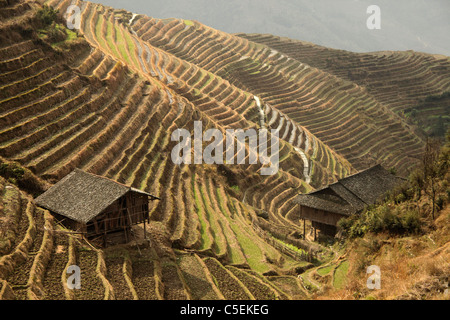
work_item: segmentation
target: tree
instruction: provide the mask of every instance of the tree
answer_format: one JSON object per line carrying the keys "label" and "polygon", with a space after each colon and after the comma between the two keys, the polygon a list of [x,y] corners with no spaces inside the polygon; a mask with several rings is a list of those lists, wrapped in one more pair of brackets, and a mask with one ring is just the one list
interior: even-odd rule
{"label": "tree", "polygon": [[51,6],[45,5],[44,4],[43,8],[38,11],[38,16],[43,24],[45,25],[43,26],[48,26],[52,24],[53,22],[57,20],[58,14],[58,10],[53,9]]}
{"label": "tree", "polygon": [[433,128],[432,131],[432,135],[436,137],[444,137],[446,132],[445,131],[445,122],[442,116],[439,116],[436,123]]}
{"label": "tree", "polygon": [[440,144],[438,139],[427,138],[425,149],[422,159],[422,170],[423,178],[422,176],[423,189],[432,201],[432,219],[434,220],[435,216],[435,212],[436,196],[439,190],[439,181],[442,176],[444,169],[440,160]]}
{"label": "tree", "polygon": [[419,200],[420,201],[422,193],[424,187],[423,174],[422,170],[419,168],[417,168],[409,174],[409,181],[417,197],[417,207],[418,205]]}

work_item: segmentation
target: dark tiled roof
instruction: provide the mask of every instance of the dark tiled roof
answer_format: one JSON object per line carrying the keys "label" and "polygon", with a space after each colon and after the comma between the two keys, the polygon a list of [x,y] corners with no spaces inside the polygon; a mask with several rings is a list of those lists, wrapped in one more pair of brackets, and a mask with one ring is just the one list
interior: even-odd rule
{"label": "dark tiled roof", "polygon": [[353,208],[346,203],[338,203],[334,201],[320,197],[316,195],[306,194],[298,196],[297,202],[303,206],[321,210],[332,212],[344,215],[351,215],[353,212]]}
{"label": "dark tiled roof", "polygon": [[381,166],[381,165],[377,165],[369,169],[348,177],[342,179],[337,182],[343,186],[354,194],[366,204],[373,204],[382,196],[401,182],[403,179],[395,176]]}
{"label": "dark tiled roof", "polygon": [[391,174],[380,165],[374,167],[342,179],[326,187],[307,194],[299,195],[296,200],[297,203],[303,206],[346,215],[351,215],[361,210],[367,205],[376,203],[383,195],[404,180]]}

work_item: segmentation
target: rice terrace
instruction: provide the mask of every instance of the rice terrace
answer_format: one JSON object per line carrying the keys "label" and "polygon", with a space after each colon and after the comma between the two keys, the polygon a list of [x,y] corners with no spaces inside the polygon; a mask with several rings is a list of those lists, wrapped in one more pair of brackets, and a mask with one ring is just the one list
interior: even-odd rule
{"label": "rice terrace", "polygon": [[450,252],[449,169],[450,141],[450,56],[412,51],[383,51],[356,53],[269,34],[224,32],[184,17],[162,19],[82,0],[0,0],[0,300],[258,300],[449,299]]}

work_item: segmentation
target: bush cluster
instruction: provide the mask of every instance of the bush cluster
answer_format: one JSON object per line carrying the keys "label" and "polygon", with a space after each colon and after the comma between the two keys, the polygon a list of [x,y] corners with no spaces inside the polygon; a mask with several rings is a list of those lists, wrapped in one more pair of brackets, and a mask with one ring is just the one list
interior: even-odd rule
{"label": "bush cluster", "polygon": [[50,25],[57,20],[58,14],[58,10],[53,9],[51,6],[45,5],[44,4],[43,8],[38,11],[37,15],[40,20],[44,25],[44,26],[48,26]]}
{"label": "bush cluster", "polygon": [[341,219],[338,223],[338,226],[351,238],[362,237],[368,232],[372,232],[376,233],[381,232],[387,232],[393,234],[406,234],[419,233],[421,232],[422,220],[419,212],[415,209],[405,209],[390,202],[377,206],[370,207],[359,216],[355,215],[345,219]]}
{"label": "bush cluster", "polygon": [[5,178],[16,185],[17,181],[23,178],[25,171],[24,169],[16,164],[12,163],[0,163],[0,176],[4,177]]}
{"label": "bush cluster", "polygon": [[28,169],[22,167],[19,163],[15,162],[11,162],[7,161],[0,157],[0,176],[6,179],[8,182],[18,186],[18,187],[34,196],[40,195],[42,193],[48,188],[48,184],[37,177]]}
{"label": "bush cluster", "polygon": [[415,170],[411,172],[407,180],[387,194],[382,204],[370,206],[359,215],[355,215],[345,219],[341,219],[338,223],[338,227],[350,238],[362,237],[368,232],[387,232],[393,234],[405,234],[420,233],[424,229],[426,218],[424,214],[423,218],[421,212],[425,213],[425,210],[420,210],[420,202],[422,197],[426,196],[425,202],[431,202],[431,220],[435,220],[435,213],[443,209],[450,198],[450,191],[448,187],[450,160],[450,130],[446,136],[446,143],[440,149],[437,141],[433,141],[427,140],[426,150],[423,157],[422,162]]}

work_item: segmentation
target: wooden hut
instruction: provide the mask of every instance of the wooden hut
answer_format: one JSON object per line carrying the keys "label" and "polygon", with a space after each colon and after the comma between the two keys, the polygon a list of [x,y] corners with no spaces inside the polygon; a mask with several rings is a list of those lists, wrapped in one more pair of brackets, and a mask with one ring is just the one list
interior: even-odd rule
{"label": "wooden hut", "polygon": [[35,199],[37,205],[49,210],[53,214],[67,227],[83,234],[89,238],[103,236],[106,244],[106,234],[123,230],[127,236],[129,228],[133,225],[148,222],[149,216],[149,201],[160,199],[150,194],[103,177],[88,173],[76,168],[69,174],[44,193]]}
{"label": "wooden hut", "polygon": [[296,201],[299,206],[299,218],[305,221],[310,220],[313,228],[315,238],[317,229],[324,234],[334,237],[337,232],[337,222],[341,219],[348,216],[359,213],[367,206],[375,203],[390,190],[405,180],[396,176],[384,169],[380,164],[366,170],[339,180],[335,183],[323,188],[307,194],[302,194],[297,197]]}

